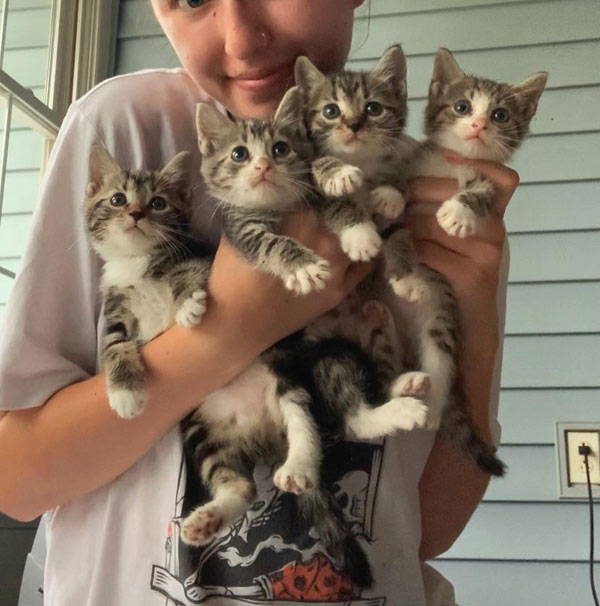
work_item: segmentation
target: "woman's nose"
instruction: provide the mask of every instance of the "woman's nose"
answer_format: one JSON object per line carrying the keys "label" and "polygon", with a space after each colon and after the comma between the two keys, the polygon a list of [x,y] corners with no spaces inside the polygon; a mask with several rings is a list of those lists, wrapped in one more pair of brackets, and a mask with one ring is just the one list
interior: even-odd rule
{"label": "woman's nose", "polygon": [[260,7],[256,0],[221,0],[221,12],[225,51],[226,55],[239,60],[246,60],[265,50],[269,44],[270,38]]}

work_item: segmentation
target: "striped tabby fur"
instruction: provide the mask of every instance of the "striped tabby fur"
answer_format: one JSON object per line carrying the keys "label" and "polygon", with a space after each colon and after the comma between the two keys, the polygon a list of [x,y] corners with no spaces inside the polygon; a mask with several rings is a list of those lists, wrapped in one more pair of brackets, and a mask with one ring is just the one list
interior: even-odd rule
{"label": "striped tabby fur", "polygon": [[103,348],[102,365],[107,377],[107,393],[111,407],[122,417],[129,418],[141,413],[146,402],[145,371],[140,353],[141,346],[174,324],[192,326],[200,321],[205,310],[206,288],[211,258],[196,246],[188,232],[189,216],[189,172],[186,166],[189,154],[183,152],[177,155],[160,171],[124,171],[103,146],[95,144],[90,152],[90,176],[86,194],[86,224],[91,244],[104,261],[101,284],[106,330]]}

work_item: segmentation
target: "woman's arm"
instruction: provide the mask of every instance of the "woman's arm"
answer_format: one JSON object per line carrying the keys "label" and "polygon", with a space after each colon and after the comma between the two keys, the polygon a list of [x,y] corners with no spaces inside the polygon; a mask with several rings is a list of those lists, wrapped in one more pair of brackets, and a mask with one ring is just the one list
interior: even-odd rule
{"label": "woman's arm", "polygon": [[[413,215],[406,221],[415,235],[420,259],[449,278],[457,296],[463,322],[463,341],[459,367],[469,410],[480,438],[492,444],[489,410],[493,386],[494,370],[500,339],[497,300],[503,255],[505,243],[504,211],[518,183],[518,176],[515,171],[495,163],[469,160],[475,169],[494,183],[497,191],[496,203],[497,215],[487,223],[485,231],[476,237],[461,239],[448,236],[439,226],[434,216]],[[422,525],[421,558],[426,561],[448,550],[464,528],[484,494],[490,478],[442,438],[438,435],[420,482]],[[413,201],[439,204],[456,193],[456,183],[448,180],[416,179],[410,184]]]}
{"label": "woman's arm", "polygon": [[218,249],[209,285],[209,307],[200,325],[194,328],[173,327],[144,347],[143,355],[147,368],[149,401],[143,413],[132,420],[121,419],[109,408],[103,374],[58,390],[42,407],[6,413],[0,422],[0,511],[24,522],[33,519],[49,508],[68,501],[108,483],[131,466],[186,414],[197,406],[205,395],[227,383],[272,343],[298,329],[337,304],[368,273],[369,265],[351,265],[340,249],[336,238],[319,227],[313,214],[297,218],[286,232],[329,260],[332,266],[332,277],[325,291],[301,297],[294,296],[283,288],[280,280],[253,269],[224,241]]}

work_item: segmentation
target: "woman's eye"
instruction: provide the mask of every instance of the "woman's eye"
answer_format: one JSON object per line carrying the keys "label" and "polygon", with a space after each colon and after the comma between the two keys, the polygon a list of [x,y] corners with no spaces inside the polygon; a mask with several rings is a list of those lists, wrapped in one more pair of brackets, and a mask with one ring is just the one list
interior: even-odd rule
{"label": "woman's eye", "polygon": [[244,146],[237,146],[232,150],[231,155],[232,161],[240,163],[245,162],[249,157],[249,153],[248,149]]}
{"label": "woman's eye", "polygon": [[175,0],[176,5],[180,8],[188,10],[198,8],[206,4],[207,0]]}
{"label": "woman's eye", "polygon": [[507,110],[503,108],[496,108],[492,113],[492,120],[496,122],[502,123],[507,121],[509,117],[509,114]]}
{"label": "woman's eye", "polygon": [[167,205],[167,203],[165,199],[161,197],[157,196],[155,197],[154,197],[150,200],[149,205],[153,210],[160,211],[166,209]]}
{"label": "woman's eye", "polygon": [[323,110],[323,115],[328,119],[333,119],[338,118],[341,114],[340,107],[336,104],[331,103],[325,106]]}
{"label": "woman's eye", "polygon": [[455,102],[454,108],[455,112],[461,115],[465,115],[471,112],[471,104],[469,101],[465,100],[461,100],[456,103]]}
{"label": "woman's eye", "polygon": [[110,200],[110,204],[115,207],[121,207],[126,205],[127,204],[127,200],[126,196],[122,193],[117,193],[112,196]]}
{"label": "woman's eye", "polygon": [[279,141],[274,144],[272,149],[274,156],[281,158],[289,155],[290,151],[290,147],[287,143],[282,141]]}
{"label": "woman's eye", "polygon": [[379,102],[373,101],[366,104],[365,110],[368,116],[378,116],[382,114],[384,108]]}

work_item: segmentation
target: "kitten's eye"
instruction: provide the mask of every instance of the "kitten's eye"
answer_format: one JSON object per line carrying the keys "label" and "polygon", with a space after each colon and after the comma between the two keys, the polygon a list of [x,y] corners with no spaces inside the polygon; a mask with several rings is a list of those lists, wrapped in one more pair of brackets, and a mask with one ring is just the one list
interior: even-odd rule
{"label": "kitten's eye", "polygon": [[165,199],[159,196],[155,196],[157,197],[154,197],[150,200],[149,205],[153,210],[159,211],[163,210],[167,208],[167,203]]}
{"label": "kitten's eye", "polygon": [[122,193],[117,193],[112,196],[110,200],[110,204],[115,207],[121,207],[126,205],[127,204],[127,200],[126,196]]}
{"label": "kitten's eye", "polygon": [[273,146],[272,150],[274,155],[281,158],[286,157],[290,152],[290,147],[287,143],[282,141],[277,141]]}
{"label": "kitten's eye", "polygon": [[338,118],[341,114],[340,107],[336,104],[329,104],[324,107],[323,111],[323,115],[328,119],[333,119]]}
{"label": "kitten's eye", "polygon": [[375,101],[370,101],[372,102],[367,103],[365,110],[368,116],[378,116],[382,114],[384,108],[380,103]]}
{"label": "kitten's eye", "polygon": [[232,150],[231,157],[234,162],[241,163],[247,161],[249,157],[249,153],[248,149],[244,146],[237,146]]}
{"label": "kitten's eye", "polygon": [[506,109],[502,108],[496,108],[492,113],[492,120],[496,122],[503,123],[508,121],[509,115],[508,111]]}
{"label": "kitten's eye", "polygon": [[455,102],[454,108],[455,112],[461,115],[466,115],[471,112],[472,108],[470,102],[466,100],[461,100],[456,103]]}

